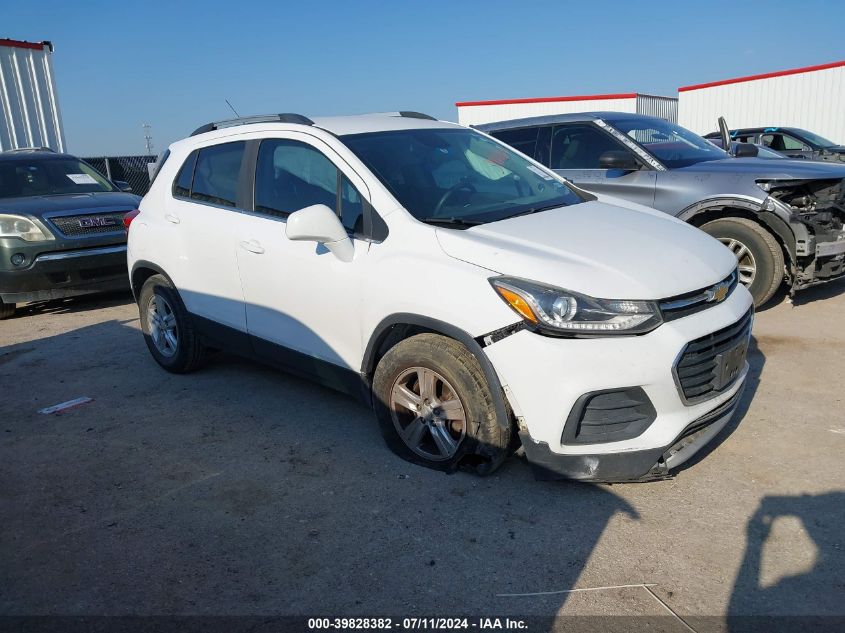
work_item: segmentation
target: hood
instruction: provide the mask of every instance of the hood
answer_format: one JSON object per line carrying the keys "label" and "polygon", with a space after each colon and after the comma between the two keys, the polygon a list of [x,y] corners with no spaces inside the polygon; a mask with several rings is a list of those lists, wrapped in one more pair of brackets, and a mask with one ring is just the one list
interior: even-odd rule
{"label": "hood", "polygon": [[593,201],[460,230],[437,228],[436,233],[441,247],[450,256],[496,272],[554,285],[595,297],[613,299],[661,299],[700,289],[716,283],[727,277],[736,265],[735,256],[716,240],[698,229],[656,211],[641,211]]}
{"label": "hood", "polygon": [[40,217],[47,213],[63,211],[83,210],[88,211],[102,208],[120,210],[124,208],[136,208],[142,198],[132,194],[120,192],[101,192],[95,193],[37,196],[14,198],[0,198],[0,213],[14,213]]}
{"label": "hood", "polygon": [[756,178],[785,179],[820,179],[845,178],[845,165],[839,165],[816,161],[783,159],[778,160],[755,158],[730,158],[717,160],[700,162],[686,167],[671,170],[671,172],[710,173],[731,173],[752,175]]}

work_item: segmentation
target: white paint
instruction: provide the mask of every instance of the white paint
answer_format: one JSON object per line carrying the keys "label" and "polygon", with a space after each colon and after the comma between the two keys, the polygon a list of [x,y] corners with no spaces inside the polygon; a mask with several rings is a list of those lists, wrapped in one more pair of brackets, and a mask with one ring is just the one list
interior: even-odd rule
{"label": "white paint", "polygon": [[724,115],[730,128],[769,126],[799,127],[821,135],[836,143],[845,144],[845,117],[842,112],[842,105],[845,101],[845,66],[838,67],[679,92],[679,124],[699,134],[718,131],[717,118]]}
{"label": "white paint", "polygon": [[55,405],[37,411],[42,414],[54,414],[93,401],[93,399],[88,397],[80,397]]}

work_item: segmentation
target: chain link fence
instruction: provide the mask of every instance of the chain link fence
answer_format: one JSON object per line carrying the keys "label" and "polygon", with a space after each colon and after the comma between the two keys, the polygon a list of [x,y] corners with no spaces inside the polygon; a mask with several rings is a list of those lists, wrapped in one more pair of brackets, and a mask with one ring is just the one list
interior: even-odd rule
{"label": "chain link fence", "polygon": [[112,181],[126,181],[132,186],[132,193],[142,196],[148,192],[150,185],[150,172],[149,165],[155,163],[157,157],[153,155],[138,155],[132,156],[87,157],[84,160]]}

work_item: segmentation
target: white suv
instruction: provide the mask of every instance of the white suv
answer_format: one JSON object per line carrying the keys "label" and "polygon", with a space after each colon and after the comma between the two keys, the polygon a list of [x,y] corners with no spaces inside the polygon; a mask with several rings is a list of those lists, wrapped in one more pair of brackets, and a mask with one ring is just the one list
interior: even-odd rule
{"label": "white suv", "polygon": [[412,112],[313,119],[287,114],[208,124],[171,147],[129,230],[129,266],[145,339],[154,359],[169,372],[189,372],[200,366],[206,350],[222,348],[262,360],[362,398],[374,407],[388,445],[403,458],[436,469],[492,473],[521,442],[537,477],[621,481],[662,477],[697,451],[726,424],[737,405],[748,368],[746,357],[753,317],[751,296],[736,280],[736,259],[728,249],[702,231],[651,209],[581,191],[546,168],[483,133]]}

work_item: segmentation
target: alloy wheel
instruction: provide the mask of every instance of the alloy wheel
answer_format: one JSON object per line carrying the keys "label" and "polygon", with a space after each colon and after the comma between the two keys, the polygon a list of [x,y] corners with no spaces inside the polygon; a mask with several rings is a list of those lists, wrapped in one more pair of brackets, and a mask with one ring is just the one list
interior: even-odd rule
{"label": "alloy wheel", "polygon": [[171,357],[175,355],[178,349],[178,329],[174,312],[171,306],[166,299],[158,294],[153,294],[147,306],[147,318],[150,336],[157,350],[165,357]]}
{"label": "alloy wheel", "polygon": [[390,412],[395,429],[405,444],[418,455],[432,461],[445,461],[454,456],[466,434],[466,415],[463,405],[451,384],[439,373],[428,368],[412,367],[402,372],[394,382],[391,392]]}
{"label": "alloy wheel", "polygon": [[719,241],[729,248],[736,256],[738,263],[739,282],[746,286],[750,286],[756,277],[757,267],[755,258],[747,246],[734,238],[720,237]]}

